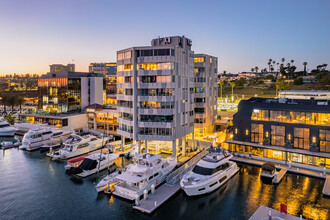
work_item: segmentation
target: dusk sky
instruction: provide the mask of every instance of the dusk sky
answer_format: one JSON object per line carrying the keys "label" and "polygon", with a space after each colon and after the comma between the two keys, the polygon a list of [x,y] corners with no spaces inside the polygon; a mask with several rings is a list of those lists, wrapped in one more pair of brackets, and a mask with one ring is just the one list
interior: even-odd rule
{"label": "dusk sky", "polygon": [[0,0],[0,74],[27,73],[45,74],[49,69],[50,64],[66,64],[74,61],[77,71],[88,71],[88,65],[92,62],[116,62],[116,50],[137,46],[150,45],[151,39],[161,36],[184,35],[192,40],[192,50],[196,53],[204,53],[219,57],[219,71],[235,72],[248,71],[253,67],[266,68],[269,57],[279,62],[282,57],[286,58],[286,63],[293,58],[298,70],[302,70],[304,61],[308,62],[307,69],[311,70],[319,64],[326,63],[330,66],[330,0],[259,0],[171,1],[133,0],[129,1],[93,0]]}

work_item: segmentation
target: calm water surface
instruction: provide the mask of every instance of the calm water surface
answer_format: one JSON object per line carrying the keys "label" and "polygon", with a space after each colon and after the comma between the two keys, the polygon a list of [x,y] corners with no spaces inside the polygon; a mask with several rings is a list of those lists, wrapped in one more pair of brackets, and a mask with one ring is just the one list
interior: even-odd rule
{"label": "calm water surface", "polygon": [[[285,177],[279,185],[269,185],[259,180],[260,168],[241,165],[239,173],[232,178],[225,187],[203,197],[192,198],[188,197],[181,191],[157,210],[153,215],[147,215],[133,209],[132,204],[119,198],[102,194],[97,194],[93,187],[105,172],[86,178],[80,183],[74,182],[64,171],[64,163],[52,161],[38,151],[30,153],[16,149],[10,149],[5,151],[0,150],[0,219],[105,219],[201,219],[205,220],[216,219],[248,219],[257,209],[262,204],[279,210],[281,202],[287,204],[289,213],[296,215],[302,214],[306,217],[312,219],[330,219],[330,199],[322,196],[323,180],[290,174]],[[127,162],[119,158],[113,168]]]}

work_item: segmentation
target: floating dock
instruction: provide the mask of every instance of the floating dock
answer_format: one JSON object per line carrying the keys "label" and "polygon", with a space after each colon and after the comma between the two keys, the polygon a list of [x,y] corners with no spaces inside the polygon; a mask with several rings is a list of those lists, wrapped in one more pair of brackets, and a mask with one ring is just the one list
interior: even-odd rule
{"label": "floating dock", "polygon": [[330,196],[330,175],[327,175],[325,183],[323,189],[322,193],[327,196]]}
{"label": "floating dock", "polygon": [[278,184],[282,179],[285,175],[288,170],[287,168],[282,168],[277,174],[277,176],[273,178],[273,183]]}
{"label": "floating dock", "polygon": [[151,213],[175,194],[180,190],[180,183],[178,182],[177,184],[171,185],[166,183],[161,186],[156,190],[154,194],[149,194],[147,199],[145,200],[140,200],[138,205],[134,205],[133,208],[149,214]]}
{"label": "floating dock", "polygon": [[[249,219],[250,220],[266,220],[271,219],[284,220],[297,220],[302,219],[302,218],[288,214],[282,213],[279,211],[268,207],[262,206],[260,206],[257,210]],[[269,213],[271,213],[271,218],[270,218]]]}

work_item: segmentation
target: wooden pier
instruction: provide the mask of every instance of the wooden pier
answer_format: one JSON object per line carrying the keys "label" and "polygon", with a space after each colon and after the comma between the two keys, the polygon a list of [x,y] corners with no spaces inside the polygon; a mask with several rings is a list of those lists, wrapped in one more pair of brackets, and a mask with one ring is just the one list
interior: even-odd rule
{"label": "wooden pier", "polygon": [[166,183],[161,186],[156,190],[154,194],[149,194],[147,199],[145,200],[140,200],[138,205],[134,205],[133,208],[149,214],[151,213],[175,194],[180,190],[180,183],[178,182],[177,184],[171,185]]}
{"label": "wooden pier", "polygon": [[[250,220],[264,220],[273,219],[290,220],[298,220],[302,218],[298,217],[288,214],[282,213],[279,211],[268,207],[262,206],[260,206],[257,210],[249,219]],[[271,214],[272,218],[269,217],[269,212],[271,212]]]}
{"label": "wooden pier", "polygon": [[276,177],[275,175],[272,182],[276,184],[278,184],[282,179],[285,175],[288,170],[287,168],[283,168],[277,173]]}
{"label": "wooden pier", "polygon": [[324,184],[324,185],[322,193],[327,196],[330,196],[330,175],[327,175],[326,180]]}

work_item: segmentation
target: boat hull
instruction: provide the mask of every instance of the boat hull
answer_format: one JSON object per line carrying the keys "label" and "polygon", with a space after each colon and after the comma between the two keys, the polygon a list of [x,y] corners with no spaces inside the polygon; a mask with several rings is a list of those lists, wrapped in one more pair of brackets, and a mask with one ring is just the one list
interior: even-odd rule
{"label": "boat hull", "polygon": [[182,189],[183,189],[188,196],[196,196],[206,194],[212,192],[217,189],[224,185],[230,178],[236,174],[239,170],[236,163],[232,162],[231,161],[231,165],[226,172],[222,172],[200,183],[198,183],[194,185],[185,186],[183,180],[181,180],[180,184]]}

